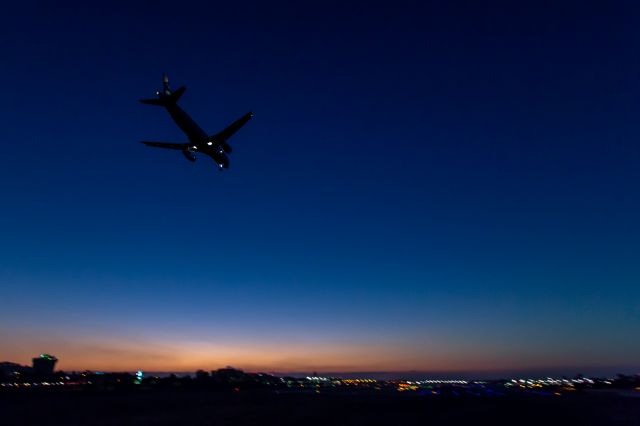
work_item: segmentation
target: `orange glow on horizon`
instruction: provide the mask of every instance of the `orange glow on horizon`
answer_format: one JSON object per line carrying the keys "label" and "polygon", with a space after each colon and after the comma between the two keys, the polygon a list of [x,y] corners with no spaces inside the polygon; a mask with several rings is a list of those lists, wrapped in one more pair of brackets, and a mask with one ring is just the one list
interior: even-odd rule
{"label": "orange glow on horizon", "polygon": [[253,344],[196,342],[188,341],[157,342],[118,338],[96,340],[83,341],[58,339],[38,339],[21,342],[3,353],[3,360],[29,365],[32,357],[43,352],[51,353],[59,359],[57,370],[76,371],[88,370],[99,371],[131,371],[140,370],[163,372],[192,372],[199,369],[212,370],[230,365],[247,371],[280,372],[310,371],[325,372],[400,371],[428,371],[432,372],[487,371],[551,367],[559,364],[552,359],[510,358],[493,353],[476,352],[473,356],[467,351],[421,350],[393,345],[358,344],[348,345],[343,344],[275,343],[258,342]]}

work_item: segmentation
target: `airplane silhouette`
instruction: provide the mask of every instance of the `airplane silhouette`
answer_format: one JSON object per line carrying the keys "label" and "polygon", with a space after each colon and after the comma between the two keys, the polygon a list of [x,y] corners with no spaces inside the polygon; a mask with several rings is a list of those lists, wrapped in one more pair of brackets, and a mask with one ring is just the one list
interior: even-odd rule
{"label": "airplane silhouette", "polygon": [[232,153],[232,148],[226,141],[245,124],[251,119],[253,113],[249,112],[235,121],[223,130],[211,136],[207,135],[183,109],[178,106],[177,102],[186,90],[184,85],[172,92],[169,86],[168,76],[164,74],[163,79],[163,91],[156,92],[158,99],[140,99],[141,103],[160,106],[164,107],[178,126],[186,135],[189,141],[188,143],[178,143],[147,141],[141,142],[148,146],[176,150],[180,150],[189,161],[196,161],[195,153],[202,153],[211,157],[218,166],[220,171],[229,167],[229,160],[227,154]]}

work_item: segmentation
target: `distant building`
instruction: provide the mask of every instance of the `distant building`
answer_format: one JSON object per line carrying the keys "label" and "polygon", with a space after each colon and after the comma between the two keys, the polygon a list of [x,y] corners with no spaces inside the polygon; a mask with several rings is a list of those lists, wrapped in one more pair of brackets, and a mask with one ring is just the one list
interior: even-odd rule
{"label": "distant building", "polygon": [[53,374],[57,358],[51,355],[47,354],[41,354],[40,356],[32,359],[32,364],[34,373],[38,375],[49,375]]}
{"label": "distant building", "polygon": [[241,370],[233,368],[228,366],[229,367],[219,369],[211,372],[211,378],[215,381],[221,383],[236,384],[247,380],[251,378],[245,373]]}
{"label": "distant building", "polygon": [[31,367],[23,366],[19,364],[10,362],[0,362],[0,377],[4,376],[5,377],[19,378],[22,375],[28,374],[32,371]]}

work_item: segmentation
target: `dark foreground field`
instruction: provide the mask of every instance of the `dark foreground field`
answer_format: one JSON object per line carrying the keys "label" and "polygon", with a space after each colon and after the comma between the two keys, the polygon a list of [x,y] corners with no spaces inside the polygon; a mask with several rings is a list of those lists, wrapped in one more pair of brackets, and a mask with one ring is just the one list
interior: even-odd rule
{"label": "dark foreground field", "polygon": [[610,394],[583,394],[556,396],[523,396],[487,398],[453,398],[400,394],[285,394],[249,392],[232,393],[143,391],[137,392],[20,392],[0,393],[0,425],[265,425],[388,425],[397,424],[446,425],[468,424],[515,425],[640,425],[640,398],[626,397]]}

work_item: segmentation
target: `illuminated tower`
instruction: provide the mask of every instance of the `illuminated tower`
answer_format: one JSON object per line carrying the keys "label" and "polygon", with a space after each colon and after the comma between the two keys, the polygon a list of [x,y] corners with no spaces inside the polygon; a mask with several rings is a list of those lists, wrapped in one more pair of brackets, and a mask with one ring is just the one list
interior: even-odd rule
{"label": "illuminated tower", "polygon": [[47,354],[41,354],[40,356],[32,359],[33,370],[35,374],[44,376],[53,374],[55,365],[57,361],[57,358],[51,355]]}

